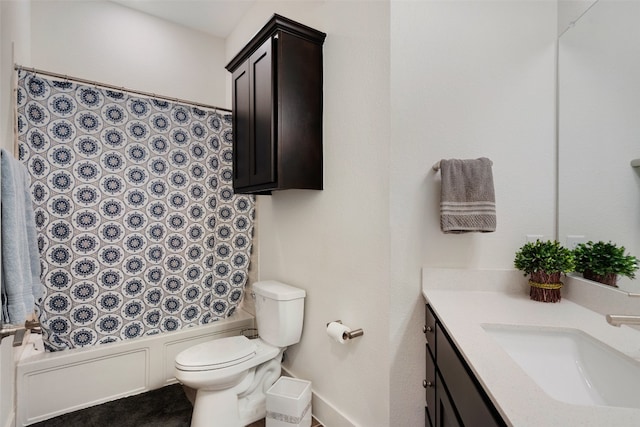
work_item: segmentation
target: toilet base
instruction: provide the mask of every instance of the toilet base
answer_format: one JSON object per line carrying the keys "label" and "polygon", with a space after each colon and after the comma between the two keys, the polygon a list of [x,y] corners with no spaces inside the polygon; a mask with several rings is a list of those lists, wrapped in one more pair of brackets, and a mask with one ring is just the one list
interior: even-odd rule
{"label": "toilet base", "polygon": [[237,385],[228,389],[220,390],[211,390],[201,389],[197,390],[191,423],[191,427],[242,427],[266,417],[266,392],[280,376],[282,350],[278,356],[250,370],[247,376]]}
{"label": "toilet base", "polygon": [[243,427],[246,425],[240,420],[237,401],[237,395],[231,390],[218,391],[198,390],[191,420],[191,427],[209,427],[213,426],[228,427]]}

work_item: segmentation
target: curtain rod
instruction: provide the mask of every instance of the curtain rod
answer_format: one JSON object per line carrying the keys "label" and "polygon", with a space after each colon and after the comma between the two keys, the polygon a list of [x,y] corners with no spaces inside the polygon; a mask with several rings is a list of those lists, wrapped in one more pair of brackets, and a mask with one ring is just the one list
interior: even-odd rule
{"label": "curtain rod", "polygon": [[15,64],[15,70],[23,70],[60,79],[101,87],[134,94],[141,95],[153,98],[158,98],[168,100],[179,103],[191,105],[219,111],[231,112],[230,109],[215,106],[168,96],[159,95],[152,93],[120,87],[113,85],[99,82],[91,80],[74,77],[57,73],[19,65]]}

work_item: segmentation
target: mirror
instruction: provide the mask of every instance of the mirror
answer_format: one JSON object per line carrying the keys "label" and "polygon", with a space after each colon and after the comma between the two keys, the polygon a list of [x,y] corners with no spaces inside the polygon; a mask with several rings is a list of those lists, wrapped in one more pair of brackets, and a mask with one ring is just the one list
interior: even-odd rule
{"label": "mirror", "polygon": [[[572,241],[611,241],[626,248],[626,252],[640,258],[640,167],[631,167],[631,161],[640,157],[640,1],[600,0],[589,3],[585,13],[558,38],[558,159],[558,240],[569,247]],[[620,290],[640,294],[640,271],[635,279],[621,278],[618,283]]]}

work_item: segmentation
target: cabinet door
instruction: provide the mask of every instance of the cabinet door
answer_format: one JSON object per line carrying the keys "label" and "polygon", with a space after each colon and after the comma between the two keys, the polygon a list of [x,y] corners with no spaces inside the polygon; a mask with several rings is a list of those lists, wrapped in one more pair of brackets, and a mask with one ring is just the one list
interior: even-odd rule
{"label": "cabinet door", "polygon": [[249,58],[249,63],[251,78],[252,121],[253,125],[251,139],[253,143],[251,147],[250,172],[250,185],[260,185],[276,182],[276,169],[275,165],[276,153],[276,126],[275,89],[274,72],[275,68],[273,48],[277,41],[277,35],[266,40]]}
{"label": "cabinet door", "polygon": [[233,187],[244,187],[250,184],[251,147],[253,144],[251,141],[251,98],[249,68],[249,63],[245,62],[234,72],[232,77],[233,83],[233,176]]}
{"label": "cabinet door", "polygon": [[439,374],[437,376],[436,403],[437,407],[436,424],[437,427],[462,427],[463,425],[458,417],[448,394],[443,385],[443,381]]}
{"label": "cabinet door", "polygon": [[505,425],[493,406],[486,395],[466,364],[456,350],[454,345],[439,324],[436,324],[436,360],[439,373],[444,380],[449,393],[462,422],[468,427],[495,427]]}
{"label": "cabinet door", "polygon": [[426,402],[427,414],[430,422],[427,426],[435,424],[436,402],[436,373],[434,361],[427,347],[426,352],[426,377],[423,385],[425,386]]}
{"label": "cabinet door", "polygon": [[436,330],[436,317],[431,308],[428,304],[425,307],[425,324],[423,330],[427,343],[427,348],[431,355],[431,356],[435,358],[436,351],[435,348],[436,340],[435,336]]}
{"label": "cabinet door", "polygon": [[234,188],[240,188],[250,185],[251,148],[253,144],[251,140],[251,108],[249,63],[245,62],[232,74],[233,90],[233,128],[234,132],[233,139],[233,168],[234,178],[233,182]]}

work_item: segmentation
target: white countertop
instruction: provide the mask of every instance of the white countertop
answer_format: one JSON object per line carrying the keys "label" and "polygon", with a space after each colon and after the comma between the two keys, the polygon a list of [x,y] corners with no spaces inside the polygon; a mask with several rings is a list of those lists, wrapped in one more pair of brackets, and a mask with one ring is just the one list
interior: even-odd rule
{"label": "white countertop", "polygon": [[[537,427],[558,426],[596,426],[635,427],[640,426],[640,409],[599,406],[584,406],[569,404],[553,399],[534,382],[483,328],[481,324],[496,324],[571,328],[580,330],[635,359],[640,359],[640,331],[626,326],[616,327],[609,325],[603,315],[563,298],[559,303],[543,303],[530,300],[526,290],[526,278],[510,271],[488,273],[490,281],[482,277],[476,281],[470,272],[452,271],[452,275],[443,269],[423,273],[423,294],[432,307],[507,423],[517,427],[533,426]],[[494,280],[497,273],[501,279]],[[459,284],[464,279],[467,283]]]}

